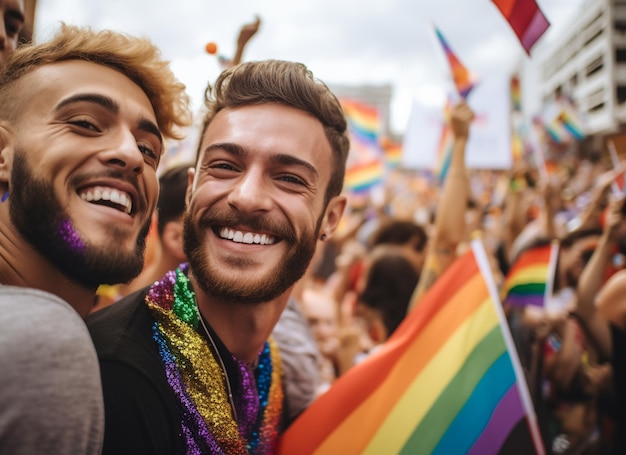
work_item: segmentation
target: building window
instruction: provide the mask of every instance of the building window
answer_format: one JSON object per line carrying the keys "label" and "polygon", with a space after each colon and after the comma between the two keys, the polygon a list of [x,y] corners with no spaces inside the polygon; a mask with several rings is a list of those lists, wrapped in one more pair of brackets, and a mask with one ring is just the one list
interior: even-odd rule
{"label": "building window", "polygon": [[595,112],[600,110],[604,108],[605,104],[606,103],[602,102],[589,108],[588,111],[589,112]]}
{"label": "building window", "polygon": [[617,100],[618,104],[622,104],[622,103],[626,102],[626,86],[620,85],[618,85],[616,91]]}
{"label": "building window", "polygon": [[626,48],[617,48],[615,51],[615,58],[617,63],[621,63],[626,62]]}
{"label": "building window", "polygon": [[603,56],[601,55],[595,59],[590,62],[586,67],[586,76],[589,77],[594,74],[600,71],[603,67]]}

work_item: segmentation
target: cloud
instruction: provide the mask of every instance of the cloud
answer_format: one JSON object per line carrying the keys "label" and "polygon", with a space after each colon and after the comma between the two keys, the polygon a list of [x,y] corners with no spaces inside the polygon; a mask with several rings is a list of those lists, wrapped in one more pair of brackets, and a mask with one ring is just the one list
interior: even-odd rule
{"label": "cloud", "polygon": [[[173,67],[180,79],[188,85],[190,96],[199,101],[207,81],[215,79],[219,73],[216,57],[204,53],[204,45],[211,40],[218,44],[218,52],[232,56],[240,26],[253,20],[258,13],[262,19],[261,29],[249,44],[244,59],[251,60],[278,58],[303,62],[320,78],[331,84],[393,84],[392,128],[400,132],[404,127],[413,98],[434,104],[447,89],[449,76],[433,37],[431,25],[435,24],[440,28],[463,63],[479,75],[510,71],[519,59],[526,58],[513,33],[492,2],[487,0],[310,0],[297,1],[277,0],[234,0],[227,2],[212,0],[178,0],[174,2],[158,0],[108,0],[104,2],[87,2],[79,0],[40,0],[36,20],[36,36],[48,34],[59,21],[112,29],[149,37],[161,48],[165,57],[173,62]],[[583,0],[561,0],[540,2],[548,18],[560,26],[561,18],[571,18]]]}

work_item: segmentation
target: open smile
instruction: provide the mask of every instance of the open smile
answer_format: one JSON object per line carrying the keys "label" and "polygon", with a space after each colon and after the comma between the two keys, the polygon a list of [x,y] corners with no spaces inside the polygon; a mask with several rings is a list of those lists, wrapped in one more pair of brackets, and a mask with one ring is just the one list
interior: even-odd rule
{"label": "open smile", "polygon": [[81,189],[78,193],[81,199],[94,204],[107,206],[123,212],[127,214],[131,214],[133,207],[133,203],[132,196],[126,192],[115,188],[103,186],[97,186]]}
{"label": "open smile", "polygon": [[276,238],[270,235],[263,233],[246,232],[239,230],[232,229],[227,227],[222,227],[217,230],[217,234],[220,238],[232,241],[236,243],[270,245],[276,243]]}

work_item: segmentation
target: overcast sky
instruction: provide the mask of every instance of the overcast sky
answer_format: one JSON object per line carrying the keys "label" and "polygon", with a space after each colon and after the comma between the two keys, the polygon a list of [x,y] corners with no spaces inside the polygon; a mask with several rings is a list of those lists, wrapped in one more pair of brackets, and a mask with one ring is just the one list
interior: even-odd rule
{"label": "overcast sky", "polygon": [[[38,39],[49,35],[60,22],[92,26],[97,29],[107,28],[150,37],[162,50],[198,107],[207,81],[214,81],[220,70],[217,59],[204,51],[205,44],[210,41],[217,42],[218,52],[231,57],[240,26],[260,15],[262,24],[258,34],[251,40],[244,56],[246,60],[276,58],[303,62],[321,79],[330,84],[391,84],[393,88],[391,123],[395,132],[402,133],[406,125],[413,100],[430,105],[440,105],[445,97],[448,73],[441,52],[433,38],[432,23],[440,29],[457,55],[466,66],[479,75],[498,73],[509,74],[520,59],[527,59],[508,24],[490,0],[229,0],[221,2],[213,0],[39,0],[34,32]],[[542,40],[551,42],[570,21],[586,0],[537,0],[552,26]]]}

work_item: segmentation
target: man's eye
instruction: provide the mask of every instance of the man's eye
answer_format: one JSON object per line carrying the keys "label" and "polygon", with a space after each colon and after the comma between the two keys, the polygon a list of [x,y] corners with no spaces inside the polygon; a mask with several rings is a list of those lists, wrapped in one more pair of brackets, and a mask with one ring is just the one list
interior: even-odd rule
{"label": "man's eye", "polygon": [[86,129],[93,131],[99,132],[98,128],[95,124],[88,120],[84,119],[76,119],[78,120],[73,120],[69,122],[71,124],[77,126],[81,128]]}
{"label": "man's eye", "polygon": [[218,162],[220,163],[216,163],[211,166],[213,169],[224,170],[228,170],[230,171],[235,170],[235,167],[232,165],[228,163],[224,162]]}
{"label": "man's eye", "polygon": [[13,36],[17,36],[23,24],[21,23],[7,22],[5,19],[5,31],[7,35],[13,37]]}
{"label": "man's eye", "polygon": [[143,155],[151,162],[156,164],[159,160],[159,156],[151,147],[144,144],[138,144],[138,148]]}
{"label": "man's eye", "polygon": [[280,177],[280,180],[290,183],[298,185],[305,185],[305,182],[301,179],[295,176],[291,175],[287,175]]}

